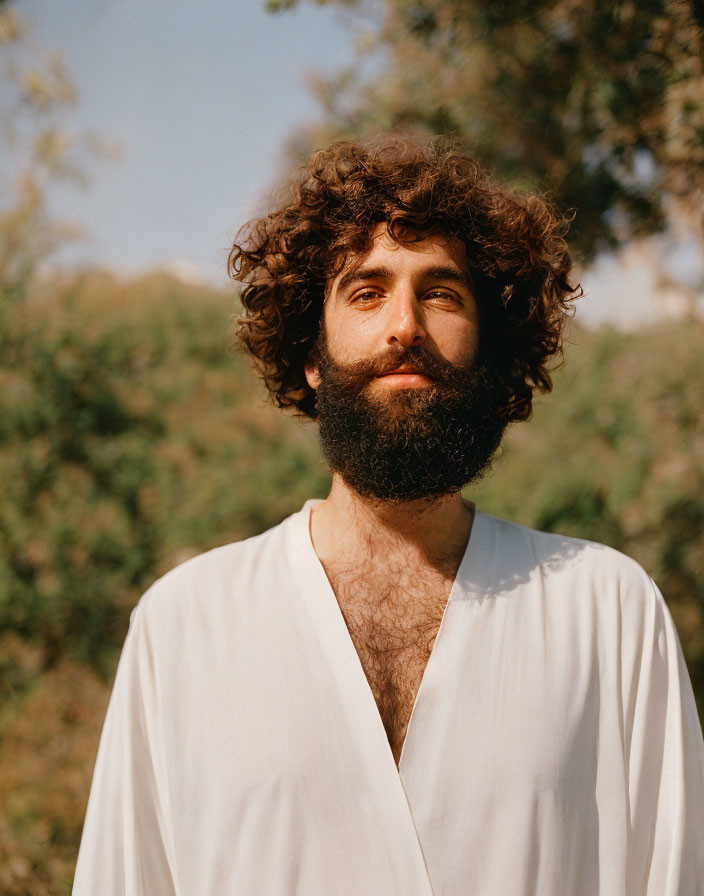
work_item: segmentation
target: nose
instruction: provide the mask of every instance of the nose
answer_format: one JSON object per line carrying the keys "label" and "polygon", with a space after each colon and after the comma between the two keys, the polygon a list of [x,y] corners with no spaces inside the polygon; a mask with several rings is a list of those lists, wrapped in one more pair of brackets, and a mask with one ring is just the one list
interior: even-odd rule
{"label": "nose", "polygon": [[386,340],[388,344],[400,344],[405,348],[422,344],[425,340],[427,335],[423,325],[423,314],[421,306],[414,292],[409,290],[399,290],[393,297],[388,307],[389,309]]}

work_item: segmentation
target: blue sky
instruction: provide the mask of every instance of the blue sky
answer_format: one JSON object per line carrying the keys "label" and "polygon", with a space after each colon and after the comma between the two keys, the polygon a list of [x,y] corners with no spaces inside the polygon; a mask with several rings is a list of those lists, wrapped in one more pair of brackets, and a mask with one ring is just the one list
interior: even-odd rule
{"label": "blue sky", "polygon": [[84,191],[68,185],[51,191],[54,212],[78,222],[89,236],[63,256],[72,262],[105,265],[120,271],[133,272],[157,266],[173,266],[222,283],[227,248],[238,226],[256,210],[281,165],[283,141],[297,125],[315,118],[318,109],[305,80],[309,72],[332,72],[352,58],[352,31],[348,14],[303,1],[297,9],[276,16],[265,12],[262,0],[20,0],[15,8],[31,22],[37,42],[60,51],[78,89],[79,101],[64,123],[73,130],[90,130],[121,145],[122,160],[91,165],[91,186]]}

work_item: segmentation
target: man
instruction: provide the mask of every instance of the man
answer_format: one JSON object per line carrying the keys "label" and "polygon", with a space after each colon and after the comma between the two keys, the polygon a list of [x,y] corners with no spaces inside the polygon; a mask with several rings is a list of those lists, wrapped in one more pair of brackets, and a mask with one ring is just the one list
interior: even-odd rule
{"label": "man", "polygon": [[74,894],[111,894],[456,896],[693,896],[704,893],[704,747],[687,672],[671,618],[655,585],[635,562],[602,545],[533,531],[491,518],[463,500],[460,490],[486,469],[508,423],[529,417],[533,390],[551,388],[546,364],[557,352],[573,289],[561,219],[538,197],[521,201],[494,187],[475,163],[450,145],[392,140],[374,145],[343,143],[315,155],[286,205],[251,226],[231,250],[232,275],[245,282],[240,334],[277,403],[318,419],[323,448],[333,473],[332,491],[268,532],[190,560],[153,585],[134,611],[103,733],[83,837]]}

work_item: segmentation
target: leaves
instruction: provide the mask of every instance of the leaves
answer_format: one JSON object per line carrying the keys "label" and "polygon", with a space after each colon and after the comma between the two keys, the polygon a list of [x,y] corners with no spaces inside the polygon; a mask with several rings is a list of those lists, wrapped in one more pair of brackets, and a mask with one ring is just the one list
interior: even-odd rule
{"label": "leaves", "polygon": [[689,0],[653,0],[647,3],[613,3],[609,0],[505,0],[496,4],[477,0],[384,0],[382,25],[377,31],[370,68],[362,51],[351,68],[317,85],[324,122],[295,135],[290,144],[295,155],[304,155],[336,138],[365,136],[391,130],[447,134],[460,141],[509,183],[551,192],[563,207],[575,211],[571,242],[584,258],[665,227],[672,198],[689,206],[700,218],[704,183],[704,28]]}

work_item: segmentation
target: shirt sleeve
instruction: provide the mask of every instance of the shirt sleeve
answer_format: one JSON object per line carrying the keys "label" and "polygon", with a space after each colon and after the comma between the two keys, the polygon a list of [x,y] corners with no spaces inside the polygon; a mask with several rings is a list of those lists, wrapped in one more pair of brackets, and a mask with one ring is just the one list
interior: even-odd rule
{"label": "shirt sleeve", "polygon": [[173,844],[169,822],[168,796],[154,661],[139,606],[132,613],[129,630],[121,655],[104,725],[96,761],[73,886],[73,896],[173,896],[177,893],[173,871]]}
{"label": "shirt sleeve", "polygon": [[657,587],[649,580],[651,589],[634,656],[633,674],[625,695],[627,751],[630,811],[629,852],[629,893],[650,896],[702,896],[704,892],[704,743],[692,689],[677,633],[669,611]]}

